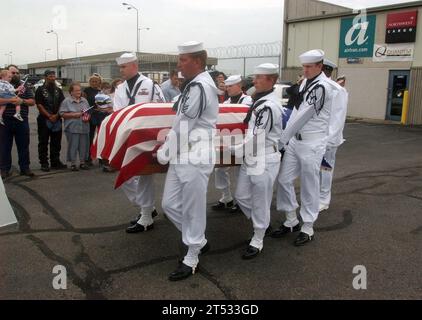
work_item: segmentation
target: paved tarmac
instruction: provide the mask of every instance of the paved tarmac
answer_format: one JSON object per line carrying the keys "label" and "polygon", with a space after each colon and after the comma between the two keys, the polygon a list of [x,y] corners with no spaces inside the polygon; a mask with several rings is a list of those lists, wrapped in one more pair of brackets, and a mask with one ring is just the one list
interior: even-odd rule
{"label": "paved tarmac", "polygon": [[[163,174],[156,177],[157,208],[160,213],[153,231],[144,234],[130,235],[124,232],[128,222],[137,215],[137,209],[130,204],[120,190],[113,191],[115,174],[105,174],[97,167],[87,172],[72,172],[68,170],[46,173],[40,172],[37,158],[37,141],[34,111],[31,117],[31,167],[38,176],[33,179],[18,176],[16,153],[14,148],[14,175],[5,182],[6,191],[19,220],[19,225],[0,229],[0,299],[229,299],[422,299],[421,253],[422,237],[422,127],[409,128],[393,125],[348,123],[344,134],[347,141],[338,152],[332,203],[330,209],[322,214],[317,222],[315,241],[302,248],[293,247],[294,234],[282,239],[266,238],[264,250],[257,259],[245,262],[240,257],[252,233],[252,225],[242,214],[213,213],[209,207],[220,198],[214,187],[214,178],[210,179],[208,199],[209,204],[207,235],[212,250],[201,258],[199,272],[188,280],[175,283],[167,281],[168,274],[175,269],[181,250],[179,233],[164,216],[160,207],[164,178]],[[67,290],[53,289],[53,268],[57,265],[64,265],[67,271]],[[353,268],[360,265],[367,270],[367,290],[355,290]],[[272,226],[278,227],[283,217],[272,208]],[[66,144],[64,140],[62,155],[64,159]]]}

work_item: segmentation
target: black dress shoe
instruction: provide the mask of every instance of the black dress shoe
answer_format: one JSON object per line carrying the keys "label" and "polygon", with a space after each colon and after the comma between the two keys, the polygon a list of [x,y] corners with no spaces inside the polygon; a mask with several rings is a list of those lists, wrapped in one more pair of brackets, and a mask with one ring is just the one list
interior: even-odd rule
{"label": "black dress shoe", "polygon": [[2,179],[6,179],[10,177],[11,175],[10,171],[1,171],[1,177]]}
{"label": "black dress shoe", "polygon": [[85,164],[80,164],[80,167],[79,165],[80,170],[84,170],[85,171],[90,170],[89,166]]}
{"label": "black dress shoe", "polygon": [[41,167],[41,171],[46,172],[50,172],[50,168],[49,165],[42,165]]}
{"label": "black dress shoe", "polygon": [[132,234],[144,232],[146,232],[150,230],[154,229],[154,225],[153,224],[149,226],[145,227],[137,223],[136,224],[129,227],[126,230],[127,233]]}
{"label": "black dress shoe", "polygon": [[311,242],[314,238],[313,236],[309,236],[308,234],[301,232],[297,238],[296,239],[294,243],[295,246],[304,246],[306,243]]}
{"label": "black dress shoe", "polygon": [[86,162],[86,166],[87,164],[89,167],[93,167],[93,163],[92,159],[87,159],[89,160],[86,160],[85,164]]}
{"label": "black dress shoe", "polygon": [[[130,225],[134,225],[137,224],[137,223],[141,217],[143,215],[139,214],[137,218],[135,219],[137,220],[134,220],[130,221]],[[158,213],[155,209],[152,213],[152,218],[154,218],[158,216]]]}
{"label": "black dress shoe", "polygon": [[253,259],[259,255],[260,251],[259,249],[249,245],[244,254],[242,255],[242,259],[245,260],[249,260]]}
{"label": "black dress shoe", "polygon": [[31,178],[35,176],[35,174],[29,169],[25,170],[24,170],[20,172],[20,175],[23,176],[31,177]]}
{"label": "black dress shoe", "polygon": [[229,213],[232,214],[240,213],[241,211],[241,210],[238,204],[234,204],[232,207],[232,208],[229,209]]}
{"label": "black dress shoe", "polygon": [[300,224],[299,224],[294,227],[293,228],[284,226],[285,225],[281,225],[280,228],[273,232],[271,235],[272,238],[281,238],[290,233],[292,233],[297,232],[301,230]]}
{"label": "black dress shoe", "polygon": [[186,279],[191,276],[195,273],[195,270],[192,268],[186,265],[182,262],[183,263],[179,263],[179,265],[177,269],[173,272],[170,274],[168,279],[171,281],[178,281]]}
{"label": "black dress shoe", "polygon": [[68,167],[68,166],[60,162],[59,163],[52,165],[51,168],[53,170],[60,170],[67,169]]}
{"label": "black dress shoe", "polygon": [[229,209],[231,209],[233,207],[234,203],[233,201],[226,203],[220,202],[219,200],[219,202],[211,207],[213,211],[223,211]]}

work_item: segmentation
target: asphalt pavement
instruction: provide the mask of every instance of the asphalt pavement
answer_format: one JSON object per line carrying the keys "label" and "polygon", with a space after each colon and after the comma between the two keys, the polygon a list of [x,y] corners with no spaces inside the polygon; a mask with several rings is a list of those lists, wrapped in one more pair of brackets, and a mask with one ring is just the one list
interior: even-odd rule
{"label": "asphalt pavement", "polygon": [[[37,159],[37,141],[35,111],[31,114],[31,168],[37,175],[33,178],[19,177],[15,147],[13,151],[14,161],[14,175],[5,181],[6,191],[20,223],[0,230],[0,299],[180,299],[185,300],[212,299],[277,299],[422,299],[421,253],[422,237],[422,127],[409,128],[395,125],[373,124],[355,122],[347,124],[345,132],[346,143],[338,150],[332,203],[328,211],[321,214],[316,224],[315,241],[301,248],[293,247],[294,234],[282,239],[266,238],[261,256],[251,261],[243,261],[240,256],[253,232],[251,222],[241,214],[215,213],[210,208],[220,197],[214,186],[214,176],[209,181],[207,235],[212,250],[201,258],[198,273],[183,282],[169,282],[166,276],[175,269],[182,251],[180,232],[165,218],[160,205],[165,175],[156,175],[157,208],[160,214],[156,221],[154,230],[143,234],[130,235],[125,232],[128,222],[138,214],[137,209],[128,202],[122,191],[113,189],[116,174],[105,173],[97,166],[86,172],[72,172],[65,170],[47,173],[41,172]],[[58,265],[66,267],[66,290],[54,289],[55,274],[52,270]],[[356,277],[363,277],[362,269],[366,271],[366,289],[356,290]],[[272,225],[277,228],[284,217],[272,207]],[[64,161],[66,142],[63,138],[62,157]]]}

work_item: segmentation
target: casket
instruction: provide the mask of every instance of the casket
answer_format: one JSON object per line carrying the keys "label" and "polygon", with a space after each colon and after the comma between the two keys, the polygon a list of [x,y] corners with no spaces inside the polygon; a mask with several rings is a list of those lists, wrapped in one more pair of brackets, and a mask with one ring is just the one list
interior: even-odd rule
{"label": "casket", "polygon": [[[104,120],[96,134],[91,151],[92,158],[108,160],[111,166],[119,171],[115,186],[117,188],[126,181],[135,176],[156,174],[167,172],[168,166],[163,166],[159,164],[154,156],[164,140],[166,135],[171,128],[176,114],[172,108],[173,104],[150,103],[130,106],[114,113]],[[220,104],[219,109],[219,114],[217,122],[217,141],[221,140],[223,136],[235,136],[239,140],[239,135],[243,136],[248,127],[243,122],[249,109],[248,105],[232,105]],[[216,162],[217,167],[236,165],[234,157],[227,159],[227,153],[223,161],[223,152],[218,152],[220,160]]]}

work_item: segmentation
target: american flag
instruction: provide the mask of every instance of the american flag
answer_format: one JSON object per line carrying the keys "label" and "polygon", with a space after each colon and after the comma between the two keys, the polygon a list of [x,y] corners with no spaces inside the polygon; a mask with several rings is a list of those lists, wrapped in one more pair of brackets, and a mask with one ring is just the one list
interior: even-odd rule
{"label": "american flag", "polygon": [[[108,160],[111,166],[119,171],[117,179],[115,183],[115,188],[120,187],[126,181],[135,176],[146,174],[146,168],[153,168],[154,173],[161,173],[166,171],[166,168],[158,165],[153,155],[158,150],[161,145],[157,138],[161,131],[172,127],[173,121],[176,114],[172,109],[173,105],[164,103],[150,103],[130,106],[114,113],[105,119],[102,123],[96,135],[92,146],[91,153],[93,159],[97,158],[101,159]],[[217,130],[227,129],[231,131],[237,129],[244,133],[248,128],[243,122],[249,109],[247,105],[231,105],[221,104],[219,110],[219,116],[217,122]]]}
{"label": "american flag", "polygon": [[89,106],[87,107],[83,107],[81,111],[82,113],[82,120],[86,122],[88,122],[89,121],[91,116],[90,113],[87,112],[95,107],[93,106],[89,107]]}

